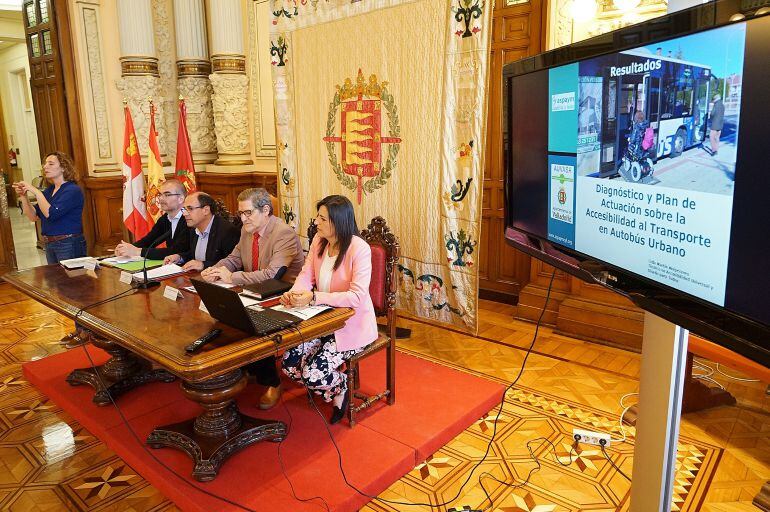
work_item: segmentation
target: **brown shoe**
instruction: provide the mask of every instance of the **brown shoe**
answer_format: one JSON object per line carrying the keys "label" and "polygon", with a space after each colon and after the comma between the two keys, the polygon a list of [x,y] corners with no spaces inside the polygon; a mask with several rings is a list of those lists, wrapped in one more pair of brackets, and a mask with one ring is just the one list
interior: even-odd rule
{"label": "brown shoe", "polygon": [[281,396],[282,390],[281,385],[274,387],[268,387],[264,393],[260,398],[258,406],[261,410],[266,410],[271,408],[277,404]]}

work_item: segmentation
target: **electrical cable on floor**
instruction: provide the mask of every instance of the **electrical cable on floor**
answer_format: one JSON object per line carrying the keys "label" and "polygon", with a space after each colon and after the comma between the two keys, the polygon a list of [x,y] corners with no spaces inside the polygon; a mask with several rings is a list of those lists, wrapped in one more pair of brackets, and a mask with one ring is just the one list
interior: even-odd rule
{"label": "electrical cable on floor", "polygon": [[320,499],[327,511],[330,511],[330,507],[324,498],[320,496],[315,496],[308,498],[300,498],[296,492],[294,486],[289,477],[282,459],[281,448],[283,443],[288,437],[291,431],[291,428],[293,424],[293,418],[287,405],[283,398],[283,394],[281,394],[281,402],[289,418],[289,423],[287,426],[286,436],[278,443],[278,460],[283,475],[289,486],[292,493],[292,497],[296,500],[302,502],[309,502]]}
{"label": "electrical cable on floor", "polygon": [[[149,449],[145,443],[141,441],[106,386],[96,365],[87,349],[87,344],[81,345],[98,380],[100,385],[106,392],[111,402],[127,429],[135,440],[150,457],[157,463],[181,481],[210,497],[214,498],[239,508],[248,512],[259,512],[241,504],[224,497],[211,492],[190,481],[185,477],[179,474],[161,460]],[[81,308],[75,315],[75,321],[86,310],[97,306],[129,295],[128,291],[132,293],[137,289],[130,289],[103,300],[97,302]]]}
{"label": "electrical cable on floor", "polygon": [[733,375],[728,374],[721,370],[720,365],[720,363],[716,363],[716,371],[725,377],[729,379],[741,382],[760,382],[760,380],[758,379],[742,378],[733,376]]}
{"label": "electrical cable on floor", "polygon": [[[467,485],[475,471],[483,464],[490,452],[497,430],[497,424],[503,408],[508,391],[514,387],[520,378],[536,341],[541,323],[548,304],[556,271],[554,268],[550,279],[543,308],[536,324],[531,344],[527,350],[518,373],[514,380],[504,389],[494,422],[493,431],[483,456],[472,468],[454,496],[450,499],[440,503],[403,502],[395,500],[390,500],[366,493],[350,483],[344,470],[342,456],[338,446],[328,423],[320,410],[312,399],[312,394],[308,388],[308,392],[313,408],[322,420],[331,441],[337,453],[338,464],[341,474],[346,485],[360,495],[383,503],[410,506],[419,506],[433,508],[445,507],[458,499],[463,489]],[[530,443],[539,439],[528,441],[528,448],[539,469],[539,463],[532,450]],[[522,485],[527,483],[533,471],[530,474]],[[292,327],[299,332],[302,339],[298,326]],[[550,441],[544,440],[550,443],[555,453],[555,449]],[[572,462],[572,448],[569,455]],[[479,482],[483,489],[480,474]],[[557,461],[561,463],[557,456]]]}
{"label": "electrical cable on floor", "polygon": [[615,470],[619,473],[627,480],[631,483],[631,478],[622,471],[612,460],[609,455],[606,451],[605,444],[605,440],[599,440],[600,447],[603,454],[607,460]]}

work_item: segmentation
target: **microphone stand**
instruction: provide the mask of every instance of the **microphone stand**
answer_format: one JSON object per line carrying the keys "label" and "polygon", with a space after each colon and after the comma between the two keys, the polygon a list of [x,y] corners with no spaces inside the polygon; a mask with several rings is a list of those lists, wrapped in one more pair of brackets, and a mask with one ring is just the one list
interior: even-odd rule
{"label": "microphone stand", "polygon": [[172,233],[169,229],[159,237],[154,240],[148,247],[144,249],[143,270],[142,268],[143,276],[143,281],[134,284],[134,288],[139,289],[147,289],[155,287],[160,285],[160,281],[149,281],[147,275],[147,270],[146,266],[147,258],[146,256],[148,249],[154,247],[164,239]]}

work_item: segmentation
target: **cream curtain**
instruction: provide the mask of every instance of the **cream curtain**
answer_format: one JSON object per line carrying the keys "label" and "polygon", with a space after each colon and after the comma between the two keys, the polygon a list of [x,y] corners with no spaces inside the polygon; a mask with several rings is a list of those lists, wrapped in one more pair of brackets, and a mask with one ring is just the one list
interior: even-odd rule
{"label": "cream curtain", "polygon": [[273,2],[274,28],[271,38],[278,132],[280,187],[283,214],[303,236],[310,220],[315,216],[315,201],[329,194],[345,194],[355,205],[358,224],[363,229],[374,216],[383,216],[401,243],[399,307],[420,316],[448,323],[476,332],[478,273],[475,261],[480,232],[481,191],[486,113],[485,93],[489,51],[490,7],[476,0],[366,1],[356,2]]}

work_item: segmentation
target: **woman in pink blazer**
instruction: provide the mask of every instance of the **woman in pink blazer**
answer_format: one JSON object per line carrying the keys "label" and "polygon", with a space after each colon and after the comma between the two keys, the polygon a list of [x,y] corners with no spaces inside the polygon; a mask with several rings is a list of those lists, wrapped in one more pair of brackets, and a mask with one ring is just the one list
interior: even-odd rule
{"label": "woman in pink blazer", "polygon": [[286,352],[283,357],[282,368],[286,375],[322,396],[324,400],[333,402],[334,408],[330,423],[336,423],[342,419],[348,407],[347,398],[347,376],[339,369],[343,362],[377,339],[378,335],[375,314],[369,291],[371,276],[371,251],[367,242],[360,238],[351,202],[345,196],[331,195],[317,202],[316,233],[303,267],[291,290],[281,297],[282,305],[295,307],[316,304],[352,308],[355,312],[343,328],[330,335],[306,342]]}

